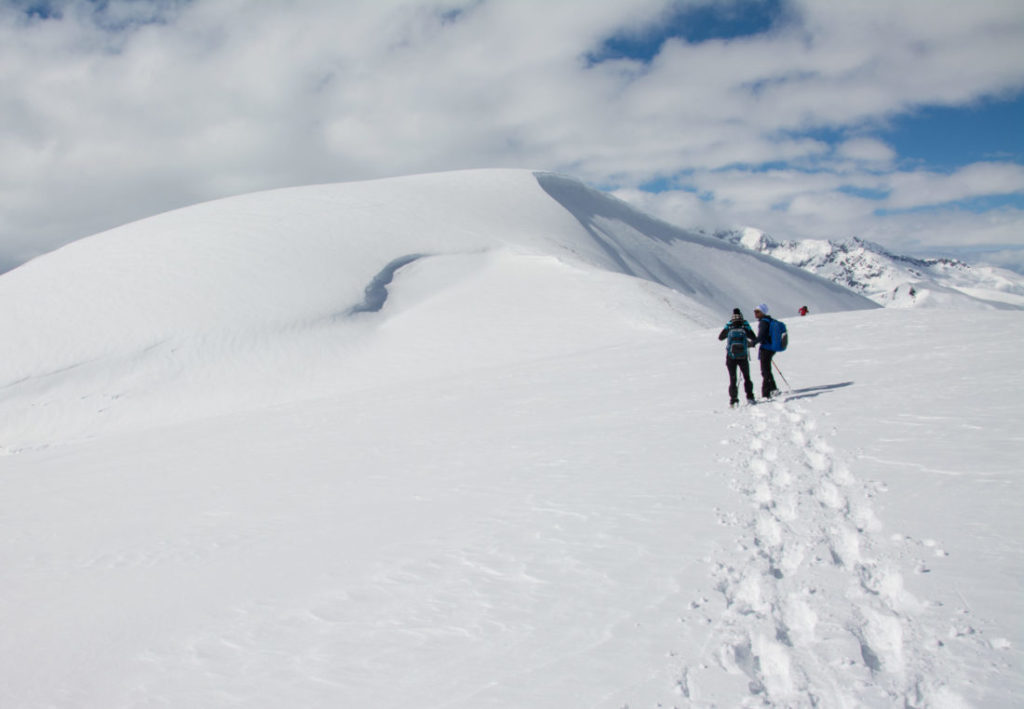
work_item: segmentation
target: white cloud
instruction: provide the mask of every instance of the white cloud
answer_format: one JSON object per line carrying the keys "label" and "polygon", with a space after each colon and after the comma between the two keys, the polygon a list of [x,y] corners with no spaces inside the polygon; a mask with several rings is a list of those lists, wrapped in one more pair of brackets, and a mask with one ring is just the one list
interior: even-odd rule
{"label": "white cloud", "polygon": [[654,215],[668,222],[685,228],[702,229],[713,231],[720,228],[728,228],[732,226],[731,222],[722,220],[722,216],[709,201],[703,199],[696,193],[676,190],[660,193],[653,193],[631,188],[615,190],[614,195],[648,214]]}
{"label": "white cloud", "polygon": [[[747,197],[746,201],[738,202],[728,198],[697,200],[693,194],[673,191],[652,194],[620,189],[616,194],[638,207],[680,226],[710,230],[746,225],[755,226],[780,239],[826,238],[840,240],[856,235],[885,245],[897,251],[914,254],[957,252],[962,255],[977,253],[981,259],[990,252],[1002,252],[1001,264],[1015,267],[1024,266],[1022,239],[1024,232],[1024,210],[1006,207],[979,213],[955,206],[877,214],[881,201],[837,191],[831,187],[833,178],[818,176],[823,183],[816,191],[811,185],[817,176],[801,173],[778,173],[774,175],[756,175],[725,181],[741,183],[736,192]],[[750,199],[750,195],[760,195],[760,200]],[[984,259],[994,263],[994,257]]]}
{"label": "white cloud", "polygon": [[892,208],[911,208],[949,203],[983,196],[996,195],[1024,194],[1024,166],[1007,163],[975,163],[949,174],[924,171],[902,172],[891,175],[888,180],[892,191],[885,204]]}
{"label": "white cloud", "polygon": [[972,261],[1012,270],[1016,271],[1020,273],[1024,273],[1024,246],[1017,246],[1016,248],[996,249],[979,252],[977,251],[970,251],[964,256]]}
{"label": "white cloud", "polygon": [[881,140],[860,137],[848,140],[839,145],[836,151],[838,156],[858,162],[865,163],[873,163],[879,167],[887,166],[893,162],[897,156],[894,150]]}
{"label": "white cloud", "polygon": [[[849,194],[847,188],[892,190],[887,206],[901,208],[982,194],[1020,176],[1005,166],[987,165],[948,175],[891,173],[897,158],[890,147],[864,132],[899,112],[925,103],[962,103],[1024,86],[1024,12],[1016,2],[948,3],[940,13],[924,0],[852,3],[790,2],[793,23],[756,37],[691,44],[671,39],[649,65],[623,59],[590,65],[586,59],[610,36],[636,30],[667,12],[669,0],[485,0],[383,2],[318,0],[272,3],[259,0],[113,1],[104,6],[68,0],[62,19],[28,21],[9,4],[0,9],[0,253],[23,256],[128,220],[197,201],[262,188],[481,166],[559,169],[600,184],[634,187],[657,177],[681,174],[710,201],[685,196],[681,201],[706,217],[777,227],[781,231],[846,231],[851,214],[867,224],[876,203]],[[853,137],[835,148],[802,132],[811,126],[851,131]]]}

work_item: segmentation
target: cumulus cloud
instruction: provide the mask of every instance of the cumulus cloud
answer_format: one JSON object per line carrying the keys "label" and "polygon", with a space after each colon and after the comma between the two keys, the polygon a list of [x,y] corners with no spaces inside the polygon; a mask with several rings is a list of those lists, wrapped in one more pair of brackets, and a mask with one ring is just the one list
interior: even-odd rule
{"label": "cumulus cloud", "polygon": [[861,163],[870,163],[881,169],[890,165],[894,162],[897,156],[895,152],[889,145],[878,139],[860,137],[844,141],[836,150],[837,156]]}
{"label": "cumulus cloud", "polygon": [[[835,186],[842,182],[835,176],[818,176],[797,172],[780,172],[748,177],[749,183],[724,179],[744,199],[712,198],[706,193],[668,191],[654,194],[628,190],[616,191],[617,196],[669,222],[709,230],[735,228],[739,225],[753,225],[781,239],[827,238],[837,240],[859,236],[908,254],[953,254],[963,257],[972,253],[980,259],[998,263],[1024,271],[1024,210],[1006,206],[979,211],[961,205],[974,191],[958,188],[962,181],[958,176],[929,175],[912,177],[920,196],[906,201],[914,207],[940,205],[930,209],[888,209],[892,201],[863,197]],[[933,183],[934,190],[924,186]]]}
{"label": "cumulus cloud", "polygon": [[895,173],[888,180],[892,192],[886,202],[891,208],[911,208],[941,204],[966,200],[982,196],[1024,193],[1024,166],[1004,163],[975,163],[949,174],[920,171]]}
{"label": "cumulus cloud", "polygon": [[[660,178],[673,178],[682,190],[645,200],[703,220],[756,225],[789,234],[817,228],[821,238],[868,226],[877,208],[906,209],[986,194],[985,189],[1020,192],[1019,166],[985,163],[948,174],[899,171],[893,149],[870,134],[871,128],[920,105],[957,105],[1024,88],[1024,14],[1015,0],[951,3],[937,13],[929,0],[841,3],[788,0],[772,30],[745,37],[694,42],[670,37],[649,60],[601,56],[605,42],[614,37],[642,37],[668,17],[705,0],[561,0],[557,2],[510,0],[297,0],[285,4],[250,0],[64,0],[45,4],[14,1],[0,7],[0,255],[12,262],[115,224],[202,200],[265,188],[472,167],[524,167],[560,170],[639,198],[638,186]],[[846,137],[835,146],[818,135],[823,129]]]}

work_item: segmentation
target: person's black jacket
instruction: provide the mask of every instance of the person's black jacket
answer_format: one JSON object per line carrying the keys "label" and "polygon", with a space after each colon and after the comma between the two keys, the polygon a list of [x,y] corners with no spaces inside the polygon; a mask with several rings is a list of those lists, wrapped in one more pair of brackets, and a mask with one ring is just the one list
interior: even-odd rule
{"label": "person's black jacket", "polygon": [[765,315],[759,322],[758,332],[756,338],[756,344],[760,344],[759,358],[762,352],[766,353],[770,352],[775,353],[771,348],[770,324],[772,320],[771,316]]}

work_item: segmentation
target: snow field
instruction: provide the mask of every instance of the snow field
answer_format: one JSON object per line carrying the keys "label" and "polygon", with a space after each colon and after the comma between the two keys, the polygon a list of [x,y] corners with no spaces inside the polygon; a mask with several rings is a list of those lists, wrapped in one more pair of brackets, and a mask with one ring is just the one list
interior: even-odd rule
{"label": "snow field", "polygon": [[[947,474],[969,458],[947,456],[946,474],[927,474],[926,506],[906,492],[905,475],[922,475],[895,458],[929,464],[933,429],[895,429],[879,410],[904,421],[913,410],[896,406],[958,360],[966,376],[980,360],[935,356],[890,379],[897,333],[923,316],[877,311],[791,322],[795,347],[779,362],[797,389],[781,401],[726,410],[726,375],[716,329],[684,333],[639,330],[633,340],[513,361],[379,379],[323,397],[31,449],[0,459],[6,504],[2,507],[4,636],[0,643],[3,705],[80,707],[358,705],[468,707],[1005,706],[1021,693],[1019,638],[1011,635],[1014,591],[998,575],[1014,568],[1014,458],[988,457],[978,473]],[[933,397],[923,417],[944,423],[949,443],[973,449],[1013,429],[986,417],[1014,399],[980,381],[951,398]],[[845,359],[820,359],[839,330],[888,344]],[[946,315],[971,339],[997,324]],[[991,500],[984,480],[1005,480],[999,500]],[[925,327],[919,337],[943,339],[941,328]],[[934,481],[969,481],[976,483],[944,489]]]}
{"label": "snow field", "polygon": [[[651,409],[643,402],[656,391],[676,392],[684,381],[674,369],[652,374],[677,351],[673,341],[655,347],[638,363],[632,347],[605,348],[593,353],[351,393],[346,397],[75,445],[73,474],[56,448],[30,451],[4,459],[26,466],[16,480],[25,506],[9,512],[5,523],[29,536],[6,547],[17,562],[7,569],[20,604],[51,619],[46,625],[10,620],[6,661],[40,667],[40,675],[12,676],[7,697],[31,705],[69,696],[76,706],[153,706],[171,704],[275,706],[406,705],[411,694],[423,705],[554,706],[671,691],[664,672],[679,597],[688,577],[701,574],[699,527],[714,527],[709,513],[687,512],[700,489],[680,494],[676,436],[685,425],[672,397]],[[102,504],[111,489],[118,490],[116,509]],[[69,574],[69,581],[52,587],[47,581]]]}

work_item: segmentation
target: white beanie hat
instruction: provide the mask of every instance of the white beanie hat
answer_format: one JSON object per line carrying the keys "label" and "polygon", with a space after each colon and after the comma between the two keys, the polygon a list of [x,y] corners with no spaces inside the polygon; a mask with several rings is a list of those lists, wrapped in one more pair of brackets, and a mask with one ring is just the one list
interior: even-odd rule
{"label": "white beanie hat", "polygon": [[762,303],[755,307],[755,309],[760,311],[765,315],[769,315],[769,308],[766,304]]}

